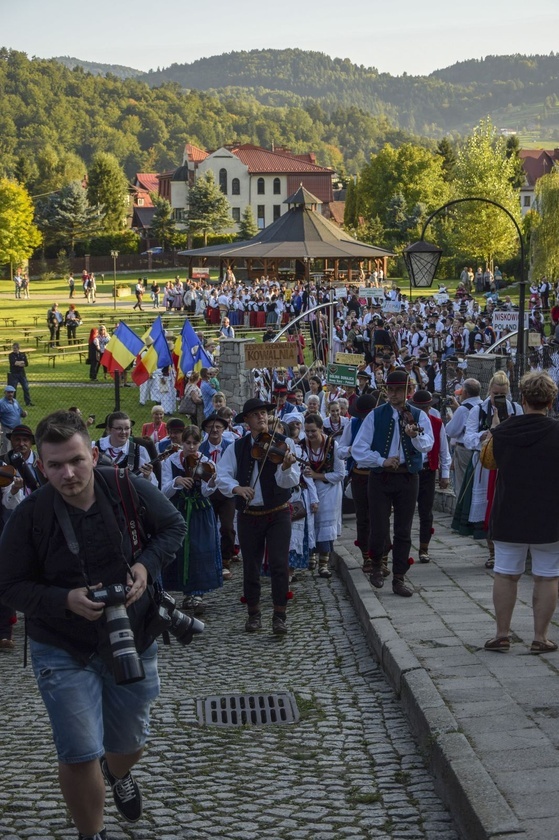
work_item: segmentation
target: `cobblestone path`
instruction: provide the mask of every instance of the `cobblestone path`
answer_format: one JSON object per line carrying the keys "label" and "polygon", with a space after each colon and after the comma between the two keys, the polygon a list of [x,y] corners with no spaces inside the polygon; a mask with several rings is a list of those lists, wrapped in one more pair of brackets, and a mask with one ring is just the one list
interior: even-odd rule
{"label": "cobblestone path", "polygon": [[[206,632],[185,649],[176,643],[160,650],[161,697],[152,717],[152,739],[136,774],[144,794],[145,816],[135,827],[117,821],[112,801],[107,803],[106,819],[110,840],[175,840],[179,838],[226,838],[230,840],[368,840],[372,838],[458,840],[452,822],[437,796],[393,693],[370,654],[344,589],[336,576],[329,582],[309,577],[294,585],[295,599],[289,606],[289,635],[282,639],[271,635],[271,608],[263,610],[264,631],[250,636],[244,632],[245,609],[239,602],[241,569],[235,565],[233,580],[207,597]],[[23,622],[16,626],[17,653],[0,655],[1,766],[0,803],[0,839],[7,840],[59,840],[77,837],[61,803],[49,726],[30,669],[21,669]],[[199,726],[196,714],[196,699],[215,694],[271,692],[293,691],[301,718],[296,724],[234,727]],[[263,603],[269,604],[267,587]]]}

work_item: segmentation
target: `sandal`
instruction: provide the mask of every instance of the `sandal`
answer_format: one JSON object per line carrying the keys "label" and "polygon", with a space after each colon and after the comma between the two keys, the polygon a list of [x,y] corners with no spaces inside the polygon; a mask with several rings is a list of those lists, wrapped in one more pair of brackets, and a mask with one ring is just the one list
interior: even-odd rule
{"label": "sandal", "polygon": [[498,637],[489,640],[484,644],[484,648],[486,651],[497,652],[508,652],[510,649],[510,641],[509,637]]}
{"label": "sandal", "polygon": [[493,557],[489,557],[485,564],[484,564],[486,569],[492,569],[494,568],[494,564],[495,562]]}
{"label": "sandal", "polygon": [[531,645],[530,650],[531,654],[537,654],[548,653],[553,652],[558,650],[558,644],[549,640],[542,642],[534,640]]}

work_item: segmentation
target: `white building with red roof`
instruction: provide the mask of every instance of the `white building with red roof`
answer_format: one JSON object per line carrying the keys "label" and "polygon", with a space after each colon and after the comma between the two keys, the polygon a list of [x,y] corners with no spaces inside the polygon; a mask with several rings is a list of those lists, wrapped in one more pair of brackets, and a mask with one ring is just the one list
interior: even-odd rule
{"label": "white building with red roof", "polygon": [[525,176],[525,183],[520,190],[521,209],[523,217],[531,209],[534,203],[535,191],[535,186],[538,179],[544,175],[549,174],[555,165],[559,165],[559,147],[551,150],[539,149],[526,149],[520,150],[519,155],[523,165]]}
{"label": "white building with red roof", "polygon": [[197,178],[211,170],[231,206],[232,224],[231,229],[235,231],[247,206],[251,206],[258,228],[263,229],[287,211],[286,198],[294,193],[301,185],[319,199],[322,205],[329,205],[333,200],[332,180],[335,175],[333,170],[317,165],[314,153],[296,155],[283,148],[266,149],[250,144],[224,146],[212,152],[205,151],[186,143],[182,165],[171,177],[170,189],[171,201],[178,222],[184,220],[187,214],[189,189]]}

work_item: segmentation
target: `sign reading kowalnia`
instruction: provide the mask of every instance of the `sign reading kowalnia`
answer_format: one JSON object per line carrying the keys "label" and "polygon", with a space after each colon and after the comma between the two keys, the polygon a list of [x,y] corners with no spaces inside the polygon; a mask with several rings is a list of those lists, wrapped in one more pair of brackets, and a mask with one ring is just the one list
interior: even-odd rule
{"label": "sign reading kowalnia", "polygon": [[289,367],[298,364],[297,345],[292,342],[266,342],[264,343],[250,343],[244,345],[245,361],[245,369],[259,368]]}

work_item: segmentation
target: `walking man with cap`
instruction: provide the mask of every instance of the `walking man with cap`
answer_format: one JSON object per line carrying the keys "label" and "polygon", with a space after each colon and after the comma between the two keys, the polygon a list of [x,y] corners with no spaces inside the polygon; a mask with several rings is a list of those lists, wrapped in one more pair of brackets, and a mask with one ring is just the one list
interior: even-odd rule
{"label": "walking man with cap", "polygon": [[248,633],[261,630],[261,568],[265,550],[270,573],[273,608],[272,630],[275,635],[287,634],[286,613],[289,584],[289,548],[291,535],[290,502],[292,488],[298,487],[300,480],[300,469],[294,454],[294,445],[291,439],[284,439],[288,449],[281,463],[272,463],[268,458],[259,460],[253,455],[253,447],[259,435],[268,431],[268,412],[275,407],[256,397],[245,402],[242,411],[235,417],[235,423],[246,422],[250,432],[227,448],[217,468],[217,487],[225,497],[235,497],[238,511],[237,526],[239,542],[243,558],[244,592],[248,613],[245,629]]}
{"label": "walking man with cap", "polygon": [[10,441],[8,435],[21,421],[21,419],[27,416],[27,412],[22,409],[15,397],[16,388],[12,385],[7,385],[4,389],[4,396],[0,401],[0,420],[1,430],[3,434],[2,443],[0,450],[0,454],[4,455],[11,447]]}
{"label": "walking man with cap", "polygon": [[434,444],[432,448],[424,457],[423,468],[419,474],[419,485],[417,503],[420,524],[419,529],[419,557],[420,563],[430,563],[429,545],[433,531],[433,507],[435,496],[437,470],[439,470],[439,485],[441,489],[447,489],[449,485],[451,459],[446,432],[442,420],[429,412],[433,401],[430,391],[421,389],[415,392],[409,403],[426,413],[430,422],[434,439]]}
{"label": "walking man with cap", "polygon": [[389,542],[391,509],[394,509],[393,536],[393,574],[392,587],[394,594],[404,597],[411,597],[414,591],[406,585],[405,576],[409,567],[409,553],[411,545],[411,530],[417,497],[419,480],[418,475],[423,466],[423,454],[429,452],[434,443],[431,425],[425,413],[409,405],[406,398],[410,392],[408,373],[398,369],[387,377],[387,403],[377,407],[365,417],[352,446],[352,458],[364,468],[370,468],[368,491],[369,496],[370,536],[369,546],[372,569],[369,582],[376,588],[383,588],[382,557]]}

